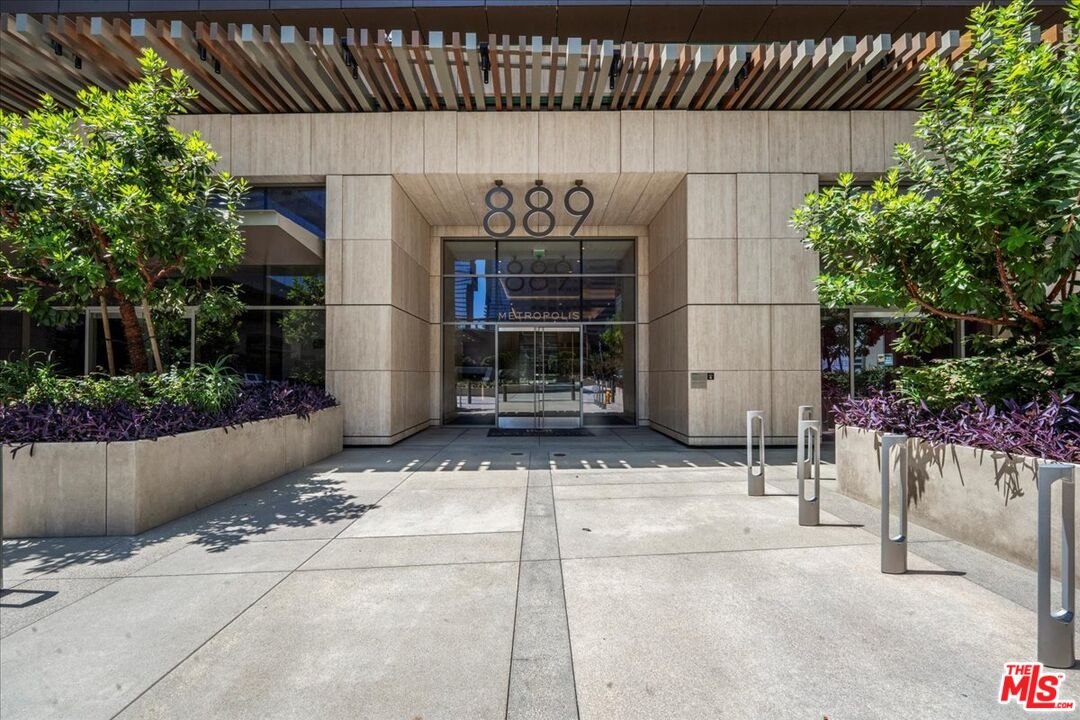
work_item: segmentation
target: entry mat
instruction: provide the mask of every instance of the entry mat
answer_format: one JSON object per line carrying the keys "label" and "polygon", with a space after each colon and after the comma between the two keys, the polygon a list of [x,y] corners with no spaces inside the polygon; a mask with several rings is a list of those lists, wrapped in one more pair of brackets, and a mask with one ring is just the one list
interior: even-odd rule
{"label": "entry mat", "polygon": [[488,432],[488,437],[587,437],[594,436],[594,433],[587,429],[583,428],[539,429],[495,428],[491,428]]}

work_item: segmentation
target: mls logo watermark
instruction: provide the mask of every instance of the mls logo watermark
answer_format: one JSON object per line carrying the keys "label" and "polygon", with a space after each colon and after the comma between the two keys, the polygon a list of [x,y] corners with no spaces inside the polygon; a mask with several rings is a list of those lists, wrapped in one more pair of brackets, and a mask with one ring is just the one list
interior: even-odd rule
{"label": "mls logo watermark", "polygon": [[999,703],[1006,704],[1014,701],[1028,711],[1070,711],[1075,709],[1075,701],[1059,699],[1065,675],[1058,673],[1044,673],[1042,664],[1036,662],[1006,663],[1002,678],[999,695]]}

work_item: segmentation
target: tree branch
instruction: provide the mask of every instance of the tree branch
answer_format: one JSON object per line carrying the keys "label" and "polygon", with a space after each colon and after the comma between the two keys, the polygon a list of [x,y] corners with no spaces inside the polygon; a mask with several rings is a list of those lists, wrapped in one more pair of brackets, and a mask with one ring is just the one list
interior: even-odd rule
{"label": "tree branch", "polygon": [[7,207],[0,205],[0,216],[10,228],[14,228],[18,226],[19,222],[19,217],[17,212]]}
{"label": "tree branch", "polygon": [[930,313],[947,319],[972,321],[996,326],[1011,327],[1019,326],[1017,322],[1004,318],[989,318],[973,315],[958,313],[942,309],[935,306],[923,297],[918,287],[911,279],[906,264],[901,262],[901,269],[904,279],[904,286],[908,293],[919,306]]}
{"label": "tree branch", "polygon": [[1069,281],[1076,275],[1078,268],[1074,267],[1065,272],[1053,287],[1049,293],[1047,298],[1049,302],[1053,302],[1060,293],[1062,302],[1066,299]]}
{"label": "tree branch", "polygon": [[1045,321],[1023,306],[1019,301],[1011,285],[1001,247],[1000,231],[995,228],[993,232],[994,240],[995,262],[1001,285],[1009,301],[1010,305],[1016,313],[1036,326],[1040,330],[1045,330]]}
{"label": "tree branch", "polygon": [[154,275],[150,284],[152,285],[165,277],[171,272],[180,268],[178,265],[168,265],[163,267]]}
{"label": "tree branch", "polygon": [[40,287],[51,288],[57,287],[56,285],[34,277],[16,275],[5,271],[3,274],[3,278],[12,282],[33,284]]}

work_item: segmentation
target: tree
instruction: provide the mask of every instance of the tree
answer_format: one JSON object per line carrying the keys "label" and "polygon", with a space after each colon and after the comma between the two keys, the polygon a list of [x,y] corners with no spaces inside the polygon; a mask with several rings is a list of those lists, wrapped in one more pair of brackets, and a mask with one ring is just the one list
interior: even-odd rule
{"label": "tree", "polygon": [[1080,294],[1076,294],[1080,247],[1080,60],[1076,36],[1080,30],[1080,4],[1074,0],[1067,7],[1072,32],[1063,43],[1044,43],[1028,29],[1036,14],[1029,3],[1019,0],[1005,7],[979,7],[972,11],[970,27],[971,48],[958,68],[939,58],[928,61],[920,81],[921,115],[913,132],[922,149],[904,143],[896,147],[896,166],[867,189],[858,186],[851,175],[842,175],[836,185],[811,195],[793,217],[793,224],[806,233],[806,246],[820,253],[823,271],[817,282],[820,299],[831,308],[859,304],[894,307],[910,312],[895,348],[902,350],[924,349],[947,341],[953,321],[963,319],[983,323],[1020,340],[1044,346],[1076,334],[1080,325]]}
{"label": "tree", "polygon": [[182,113],[197,94],[181,71],[169,70],[162,59],[147,49],[140,59],[143,77],[123,90],[108,92],[92,86],[80,92],[76,110],[62,110],[50,96],[43,96],[40,108],[25,116],[0,112],[0,277],[12,284],[14,291],[0,289],[0,301],[11,302],[46,324],[67,320],[58,307],[114,303],[119,309],[131,370],[142,373],[148,369],[143,332],[136,310],[140,305],[159,373],[161,369],[150,309],[157,295],[175,283],[189,285],[237,264],[245,252],[238,211],[245,189],[244,181],[214,170],[218,156],[196,132],[187,136],[169,125],[170,116]]}

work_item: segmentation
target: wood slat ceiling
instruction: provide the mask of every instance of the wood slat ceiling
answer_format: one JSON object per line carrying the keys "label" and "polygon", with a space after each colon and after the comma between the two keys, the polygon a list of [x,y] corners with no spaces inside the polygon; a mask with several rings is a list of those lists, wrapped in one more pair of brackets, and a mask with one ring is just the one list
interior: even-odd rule
{"label": "wood slat ceiling", "polygon": [[[663,109],[782,110],[913,109],[917,101],[917,82],[923,61],[935,55],[960,64],[970,42],[957,31],[839,38],[835,40],[730,45],[619,43],[610,41],[430,32],[426,44],[418,31],[312,28],[281,27],[144,19],[0,14],[0,108],[25,113],[46,91],[64,105],[73,106],[78,89],[91,84],[108,89],[122,87],[137,76],[137,57],[143,48],[153,48],[173,66],[184,70],[200,93],[190,111],[210,113],[355,112],[434,110],[632,110]],[[1032,29],[1032,38],[1055,43],[1065,30],[1058,24],[1046,30]]]}

